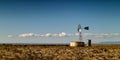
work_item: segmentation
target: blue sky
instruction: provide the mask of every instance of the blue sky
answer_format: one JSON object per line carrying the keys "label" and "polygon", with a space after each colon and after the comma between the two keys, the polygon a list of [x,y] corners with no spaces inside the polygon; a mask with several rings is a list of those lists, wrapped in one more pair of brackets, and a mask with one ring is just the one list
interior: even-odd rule
{"label": "blue sky", "polygon": [[[40,36],[36,37],[34,36],[35,34],[40,35],[40,34],[45,36],[46,35],[62,34],[62,31],[66,35],[70,34],[73,35],[76,33],[77,33],[77,25],[80,24],[84,27],[85,26],[90,26],[90,30],[88,31],[83,31],[83,33],[91,33],[87,35],[92,35],[88,37],[84,37],[84,39],[88,39],[90,38],[94,40],[95,42],[106,41],[113,41],[111,40],[117,41],[115,40],[119,41],[120,40],[119,35],[120,37],[120,27],[119,29],[120,23],[119,25],[120,19],[120,2],[116,0],[117,1],[111,0],[96,0],[98,1],[92,0],[69,0],[71,1],[67,0],[14,0],[8,1],[10,0],[6,0],[4,1],[0,1],[0,42],[3,43],[13,42],[18,43],[27,43],[27,42],[31,43],[35,42],[36,43],[40,42],[41,43],[63,43],[67,43],[70,41],[79,39],[78,38],[78,36],[60,37],[42,37]],[[25,34],[28,35],[31,33],[32,36],[26,37],[20,37],[21,34]],[[101,38],[97,37],[91,37],[93,36],[97,36],[101,36]],[[106,38],[104,37],[107,36]],[[49,33],[51,34],[48,34]]]}

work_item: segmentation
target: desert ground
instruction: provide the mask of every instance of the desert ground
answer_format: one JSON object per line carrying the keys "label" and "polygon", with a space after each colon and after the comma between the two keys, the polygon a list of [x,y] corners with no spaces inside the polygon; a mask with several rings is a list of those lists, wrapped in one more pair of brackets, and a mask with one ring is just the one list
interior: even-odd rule
{"label": "desert ground", "polygon": [[0,45],[0,60],[120,60],[120,45],[96,45],[89,47],[88,46],[82,47],[78,47],[62,46],[49,46],[33,45]]}

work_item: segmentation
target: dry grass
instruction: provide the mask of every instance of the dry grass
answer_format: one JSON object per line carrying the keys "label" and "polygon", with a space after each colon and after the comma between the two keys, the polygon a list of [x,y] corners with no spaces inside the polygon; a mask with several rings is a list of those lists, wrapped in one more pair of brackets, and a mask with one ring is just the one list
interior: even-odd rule
{"label": "dry grass", "polygon": [[119,60],[120,58],[120,45],[101,45],[89,47],[77,47],[61,46],[33,46],[17,45],[0,45],[0,60]]}

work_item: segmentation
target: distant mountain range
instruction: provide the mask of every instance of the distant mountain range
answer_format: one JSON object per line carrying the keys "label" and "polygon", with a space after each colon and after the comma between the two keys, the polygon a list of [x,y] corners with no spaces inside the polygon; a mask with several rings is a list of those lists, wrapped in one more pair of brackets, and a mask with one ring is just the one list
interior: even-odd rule
{"label": "distant mountain range", "polygon": [[51,46],[60,46],[64,45],[68,46],[70,44],[65,43],[67,44],[55,43],[0,43],[0,45],[37,45],[46,46],[50,45]]}
{"label": "distant mountain range", "polygon": [[120,41],[107,41],[105,42],[101,42],[97,44],[120,44]]}
{"label": "distant mountain range", "polygon": [[[59,46],[64,45],[69,45],[69,43],[0,43],[0,45],[43,45],[44,46],[49,45],[53,46],[51,45],[57,45],[55,46],[61,45]],[[120,41],[104,41],[106,42],[93,43],[91,44],[120,44]]]}

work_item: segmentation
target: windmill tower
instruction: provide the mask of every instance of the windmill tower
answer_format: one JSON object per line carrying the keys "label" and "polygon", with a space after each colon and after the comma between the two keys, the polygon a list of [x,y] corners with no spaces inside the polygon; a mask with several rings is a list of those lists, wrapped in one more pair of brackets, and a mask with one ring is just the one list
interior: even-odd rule
{"label": "windmill tower", "polygon": [[79,41],[83,42],[82,41],[82,29],[80,23],[78,26],[78,30],[77,28],[79,35]]}
{"label": "windmill tower", "polygon": [[87,26],[83,28],[82,28],[80,24],[78,26],[78,30],[77,28],[79,35],[79,41],[82,42],[83,42],[82,39],[82,29],[89,30],[89,26]]}
{"label": "windmill tower", "polygon": [[82,46],[82,48],[85,44],[82,39],[82,29],[89,30],[89,26],[87,26],[83,28],[82,28],[80,24],[78,26],[77,32],[78,30],[79,36],[79,41],[72,41],[70,42],[70,46],[74,46],[72,47],[77,46]]}

